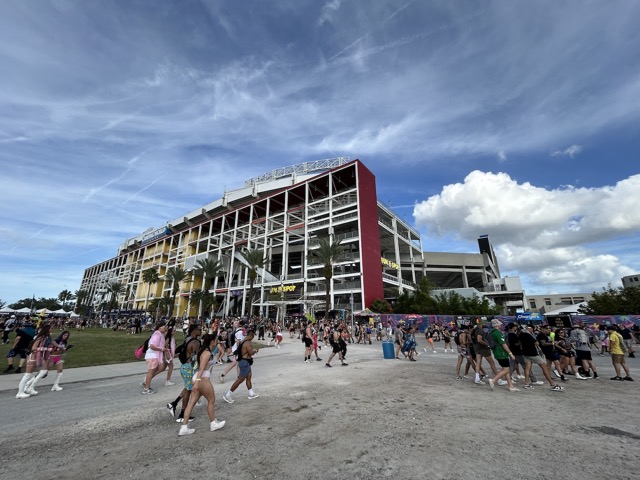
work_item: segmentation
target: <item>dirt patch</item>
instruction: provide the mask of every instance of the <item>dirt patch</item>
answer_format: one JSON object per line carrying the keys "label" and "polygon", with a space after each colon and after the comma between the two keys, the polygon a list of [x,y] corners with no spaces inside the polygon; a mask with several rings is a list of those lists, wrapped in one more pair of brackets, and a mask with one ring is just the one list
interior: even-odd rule
{"label": "dirt patch", "polygon": [[[565,393],[554,393],[545,387],[512,393],[503,388],[491,389],[454,379],[454,355],[421,355],[416,363],[383,359],[379,346],[351,348],[349,367],[325,369],[324,363],[304,364],[297,349],[256,360],[254,367],[255,387],[262,397],[249,401],[243,386],[237,391],[235,404],[229,406],[220,399],[230,384],[215,384],[217,417],[228,422],[223,429],[210,433],[204,408],[196,409],[195,434],[178,438],[178,428],[163,406],[179,390],[161,391],[143,406],[132,380],[121,388],[135,392],[124,398],[121,411],[102,414],[98,404],[93,418],[71,420],[66,424],[30,424],[27,411],[22,432],[4,432],[1,442],[5,478],[28,478],[43,475],[51,479],[88,478],[222,478],[245,479],[423,479],[514,479],[636,479],[640,465],[640,419],[637,384],[597,380],[568,382]],[[34,398],[31,408],[47,408],[46,398]],[[12,401],[11,408],[24,408],[29,404]],[[601,376],[607,376],[606,362],[602,361]],[[33,453],[35,461],[25,461],[27,452]],[[85,386],[78,385],[76,395],[82,395]],[[114,401],[105,394],[103,402]],[[5,405],[11,397],[2,396]]]}

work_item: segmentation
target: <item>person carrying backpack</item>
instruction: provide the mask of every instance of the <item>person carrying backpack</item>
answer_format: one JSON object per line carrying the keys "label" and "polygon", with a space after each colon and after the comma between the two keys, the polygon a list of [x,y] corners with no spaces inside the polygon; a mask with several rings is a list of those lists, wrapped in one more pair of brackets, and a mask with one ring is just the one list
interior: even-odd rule
{"label": "person carrying backpack", "polygon": [[[485,383],[480,377],[480,370],[483,358],[486,359],[494,375],[497,375],[498,372],[492,357],[492,352],[489,346],[487,333],[479,322],[471,332],[471,341],[476,354],[475,375],[475,384],[484,385]],[[503,383],[499,383],[501,386]]]}
{"label": "person carrying backpack", "polygon": [[180,370],[180,374],[183,380],[183,389],[174,401],[167,404],[167,409],[171,415],[175,418],[177,405],[181,400],[181,411],[175,422],[182,422],[187,405],[188,405],[193,386],[192,379],[195,365],[197,362],[197,353],[200,349],[201,343],[199,339],[202,333],[201,325],[197,324],[193,324],[189,326],[187,336],[182,345],[176,348],[176,354],[181,364]]}
{"label": "person carrying backpack", "polygon": [[165,340],[165,333],[167,330],[167,325],[166,321],[162,320],[158,322],[149,342],[148,348],[145,354],[145,360],[147,364],[147,373],[144,382],[139,383],[143,389],[142,394],[154,394],[157,392],[150,388],[151,381],[155,376],[164,371],[166,364],[164,360],[164,355],[167,350]]}

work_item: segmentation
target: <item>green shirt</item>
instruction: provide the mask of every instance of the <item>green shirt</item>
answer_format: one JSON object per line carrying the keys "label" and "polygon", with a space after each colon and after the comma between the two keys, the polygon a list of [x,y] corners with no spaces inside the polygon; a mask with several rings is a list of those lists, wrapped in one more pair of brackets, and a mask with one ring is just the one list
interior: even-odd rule
{"label": "green shirt", "polygon": [[505,342],[504,336],[500,330],[493,328],[491,334],[496,344],[496,346],[493,350],[494,357],[497,359],[508,359],[509,357],[508,353],[504,349],[502,346]]}

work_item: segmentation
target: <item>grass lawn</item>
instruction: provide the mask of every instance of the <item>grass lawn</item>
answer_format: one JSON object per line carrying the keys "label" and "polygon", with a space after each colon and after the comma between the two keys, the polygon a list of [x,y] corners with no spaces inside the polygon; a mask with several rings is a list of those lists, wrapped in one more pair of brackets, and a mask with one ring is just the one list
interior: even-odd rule
{"label": "grass lawn", "polygon": [[[148,331],[132,335],[125,331],[114,331],[110,329],[94,328],[88,328],[84,330],[70,329],[69,344],[74,345],[65,356],[65,368],[112,364],[137,361],[133,352],[152,334]],[[4,359],[15,337],[15,332],[9,336],[10,344],[0,345],[0,353]],[[183,335],[180,330],[176,335],[176,345],[180,345],[183,341]],[[56,329],[51,333],[54,339],[59,335],[60,331]],[[14,359],[14,365],[17,366],[17,360]]]}
{"label": "grass lawn", "polygon": [[[130,334],[126,331],[114,331],[110,329],[96,328],[88,328],[84,330],[71,329],[69,343],[74,346],[65,356],[65,368],[81,367],[122,363],[137,361],[143,362],[143,360],[137,360],[134,355],[134,351],[150,337],[152,332],[146,331],[139,334]],[[0,354],[4,360],[15,337],[15,333],[11,333],[9,337],[10,343],[5,345],[0,345]],[[176,346],[180,345],[185,338],[181,330],[175,333]],[[254,347],[261,348],[267,345],[254,341]],[[52,333],[53,340],[59,335],[60,331],[56,329]],[[4,371],[5,366],[0,368],[0,372]],[[18,364],[14,358],[14,366]]]}

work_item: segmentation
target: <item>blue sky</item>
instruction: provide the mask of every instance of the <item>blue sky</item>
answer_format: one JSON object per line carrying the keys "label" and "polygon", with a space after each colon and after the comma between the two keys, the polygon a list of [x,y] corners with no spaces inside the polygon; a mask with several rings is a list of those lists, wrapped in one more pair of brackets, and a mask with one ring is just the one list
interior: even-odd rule
{"label": "blue sky", "polygon": [[0,299],[10,303],[24,297],[55,297],[62,289],[78,290],[84,269],[114,256],[125,239],[191,211],[242,185],[246,179],[272,169],[311,160],[341,156],[361,159],[377,177],[378,195],[422,232],[425,251],[477,252],[477,236],[490,234],[504,275],[519,275],[528,294],[591,292],[640,270],[640,127],[640,29],[640,3],[632,1],[599,2],[511,1],[275,1],[33,1],[0,1],[0,162],[2,169],[0,196]]}

